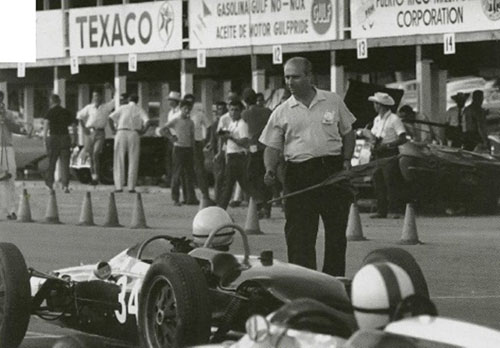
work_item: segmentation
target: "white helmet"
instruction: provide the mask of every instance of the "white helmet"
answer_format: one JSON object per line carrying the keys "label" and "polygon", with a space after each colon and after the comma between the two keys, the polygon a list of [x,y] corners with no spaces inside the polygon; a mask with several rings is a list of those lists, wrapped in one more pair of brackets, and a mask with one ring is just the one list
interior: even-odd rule
{"label": "white helmet", "polygon": [[[233,221],[227,212],[221,208],[216,206],[212,206],[200,210],[196,215],[193,221],[193,226],[192,230],[194,243],[198,245],[203,245],[211,232],[226,224],[232,224]],[[213,240],[212,246],[215,247],[227,246],[232,243],[235,232],[233,228],[224,228],[218,232]]]}
{"label": "white helmet", "polygon": [[360,329],[377,329],[385,326],[391,321],[391,317],[395,310],[402,300],[409,296],[414,295],[415,291],[411,280],[408,274],[399,266],[389,262],[380,262],[363,266],[355,275],[352,282],[351,296],[351,300],[356,320]]}

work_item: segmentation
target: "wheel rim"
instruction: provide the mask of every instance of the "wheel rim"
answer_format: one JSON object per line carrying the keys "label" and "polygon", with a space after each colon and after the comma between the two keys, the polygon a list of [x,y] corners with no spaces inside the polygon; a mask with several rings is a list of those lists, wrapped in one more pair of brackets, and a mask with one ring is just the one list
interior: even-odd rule
{"label": "wheel rim", "polygon": [[170,347],[175,346],[175,338],[177,331],[178,321],[177,308],[177,304],[172,285],[168,279],[163,276],[159,276],[153,282],[149,292],[147,308],[147,322],[149,341],[152,347]]}

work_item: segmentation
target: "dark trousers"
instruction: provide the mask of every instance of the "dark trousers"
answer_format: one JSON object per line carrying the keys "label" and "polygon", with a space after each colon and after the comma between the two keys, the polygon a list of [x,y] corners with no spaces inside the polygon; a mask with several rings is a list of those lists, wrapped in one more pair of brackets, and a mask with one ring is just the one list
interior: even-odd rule
{"label": "dark trousers", "polygon": [[266,202],[272,199],[273,192],[271,187],[265,185],[264,181],[264,177],[266,170],[264,164],[264,151],[257,151],[257,152],[249,154],[248,159],[248,167],[247,171],[248,175],[248,192],[250,196],[254,198],[261,207],[269,209],[269,204]]}
{"label": "dark trousers", "polygon": [[172,167],[173,169],[171,187],[172,200],[178,203],[181,184],[181,176],[184,182],[183,185],[183,196],[186,201],[189,201],[190,197],[188,192],[193,188],[194,175],[193,156],[193,148],[182,147],[174,146],[172,160]]}
{"label": "dark trousers", "polygon": [[46,175],[46,184],[48,187],[52,187],[54,183],[54,174],[56,166],[57,160],[60,159],[61,173],[61,179],[63,187],[67,187],[69,184],[69,174],[70,152],[71,141],[69,135],[51,135],[48,139],[47,145],[47,149],[48,153],[49,163]]}
{"label": "dark trousers", "polygon": [[224,175],[224,186],[221,197],[217,202],[219,207],[220,207],[226,210],[230,201],[235,183],[238,182],[244,192],[247,192],[248,187],[247,182],[247,158],[246,154],[242,153],[233,153],[226,155],[226,161]]}
{"label": "dark trousers", "polygon": [[198,187],[202,193],[204,198],[209,198],[209,193],[207,179],[207,174],[204,167],[204,153],[203,155],[204,141],[196,141],[194,149],[194,169],[196,176],[196,182]]}
{"label": "dark trousers", "polygon": [[167,183],[171,183],[172,176],[173,170],[173,166],[172,162],[173,154],[174,147],[172,142],[168,139],[166,141],[165,165],[166,181]]}
{"label": "dark trousers", "polygon": [[213,169],[214,175],[214,181],[215,201],[218,202],[222,198],[222,194],[224,187],[224,181],[225,163],[226,159],[225,158],[225,154],[226,153],[222,152],[214,157]]}
{"label": "dark trousers", "polygon": [[401,204],[402,204],[400,195],[403,191],[403,179],[399,168],[398,151],[396,150],[382,155],[378,155],[377,159],[392,157],[394,157],[376,168],[373,175],[373,180],[376,198],[377,198],[377,211],[379,215],[385,216],[389,213],[401,213]]}
{"label": "dark trousers", "polygon": [[462,132],[460,128],[452,126],[449,126],[445,128],[445,135],[447,139],[451,142],[451,146],[453,147],[457,147],[458,148],[462,146]]}
{"label": "dark trousers", "polygon": [[476,132],[465,132],[463,136],[463,148],[466,150],[470,151],[474,151],[475,147],[480,143],[481,143],[481,136]]}
{"label": "dark trousers", "polygon": [[[289,262],[316,270],[316,252],[315,247],[320,215],[323,221],[325,232],[325,242],[323,272],[335,276],[341,276],[345,275],[346,231],[349,209],[352,198],[350,191],[342,187],[330,185],[285,199],[285,215],[286,219],[285,232]],[[319,183],[343,168],[343,160],[341,156],[329,156],[309,160],[299,163],[287,162],[285,172],[284,185],[285,191],[289,193],[306,188]]]}

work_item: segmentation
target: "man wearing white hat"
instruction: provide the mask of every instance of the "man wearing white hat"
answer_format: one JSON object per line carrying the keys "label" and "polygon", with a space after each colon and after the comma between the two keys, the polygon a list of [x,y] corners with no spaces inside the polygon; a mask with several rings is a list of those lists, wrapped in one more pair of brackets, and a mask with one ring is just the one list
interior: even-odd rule
{"label": "man wearing white hat", "polygon": [[372,151],[374,159],[379,159],[393,157],[393,159],[376,169],[374,173],[373,178],[377,200],[377,214],[370,216],[373,218],[386,218],[389,212],[391,218],[400,218],[400,212],[398,192],[402,189],[399,185],[402,181],[397,155],[399,154],[398,146],[403,144],[407,141],[405,128],[400,118],[391,111],[391,106],[395,106],[395,101],[389,94],[377,91],[374,95],[369,97],[368,100],[374,102],[374,108],[378,115],[376,116],[371,130],[364,129],[362,134],[374,144]]}

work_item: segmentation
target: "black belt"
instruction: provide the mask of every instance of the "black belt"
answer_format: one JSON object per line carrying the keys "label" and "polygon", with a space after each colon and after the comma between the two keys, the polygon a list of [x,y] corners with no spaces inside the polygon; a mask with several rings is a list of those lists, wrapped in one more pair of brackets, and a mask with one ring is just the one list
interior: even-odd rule
{"label": "black belt", "polygon": [[118,131],[125,130],[131,131],[135,131],[135,130],[128,128],[122,128],[118,129]]}
{"label": "black belt", "polygon": [[319,164],[324,165],[333,161],[340,160],[342,159],[342,155],[338,155],[336,156],[329,156],[315,157],[301,162],[297,162],[287,161],[287,165],[292,166],[314,165],[315,165]]}
{"label": "black belt", "polygon": [[90,127],[88,128],[92,131],[103,131],[106,129],[104,128],[100,128]]}

